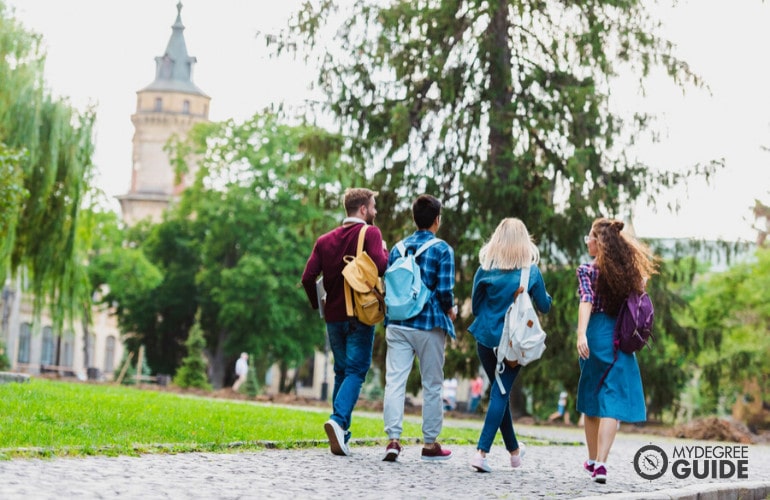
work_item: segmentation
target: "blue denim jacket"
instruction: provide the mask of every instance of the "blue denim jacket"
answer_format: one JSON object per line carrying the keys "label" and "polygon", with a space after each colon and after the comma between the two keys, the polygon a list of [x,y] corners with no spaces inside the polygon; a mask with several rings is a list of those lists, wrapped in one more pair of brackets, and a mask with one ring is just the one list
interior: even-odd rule
{"label": "blue denim jacket", "polygon": [[[468,329],[480,344],[490,348],[496,348],[499,344],[504,324],[505,314],[513,299],[515,291],[518,289],[521,275],[521,269],[507,270],[496,269],[486,270],[479,267],[474,277],[472,297],[472,309],[475,319]],[[537,310],[542,313],[546,313],[551,309],[552,298],[547,292],[541,272],[536,265],[531,265],[530,272],[528,291]]]}

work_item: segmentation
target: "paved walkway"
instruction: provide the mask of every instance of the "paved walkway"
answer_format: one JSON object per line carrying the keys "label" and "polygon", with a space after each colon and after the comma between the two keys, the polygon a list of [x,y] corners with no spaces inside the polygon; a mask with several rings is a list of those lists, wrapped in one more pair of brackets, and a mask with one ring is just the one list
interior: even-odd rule
{"label": "paved walkway", "polygon": [[[488,460],[494,471],[488,475],[474,472],[468,464],[475,450],[473,446],[448,446],[455,454],[449,461],[438,463],[421,462],[419,444],[408,445],[397,463],[381,462],[383,447],[353,443],[351,457],[336,457],[326,449],[269,450],[228,454],[198,453],[133,457],[105,457],[17,460],[0,462],[0,499],[122,498],[162,499],[169,498],[269,499],[336,499],[491,498],[581,498],[597,496],[621,498],[766,498],[770,493],[770,445],[749,445],[748,480],[696,479],[677,479],[669,472],[655,481],[642,480],[635,472],[632,463],[636,450],[651,442],[671,453],[674,446],[705,444],[725,446],[729,443],[707,443],[632,434],[619,434],[612,451],[607,484],[594,484],[581,466],[585,456],[581,429],[568,428],[531,427],[519,425],[517,431],[522,441],[531,441],[521,468],[513,471],[508,464],[508,455],[501,446],[494,446]],[[452,421],[447,421],[443,435],[451,436]],[[546,440],[546,445],[535,445],[535,439]]]}

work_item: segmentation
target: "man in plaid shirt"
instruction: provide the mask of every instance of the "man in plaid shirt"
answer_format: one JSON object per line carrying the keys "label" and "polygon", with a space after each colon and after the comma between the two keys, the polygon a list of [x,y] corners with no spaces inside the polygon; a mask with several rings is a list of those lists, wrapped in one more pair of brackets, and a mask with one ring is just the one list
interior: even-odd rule
{"label": "man in plaid shirt", "polygon": [[[430,298],[420,313],[406,320],[391,320],[386,316],[386,336],[387,346],[384,409],[385,430],[390,440],[383,461],[396,461],[402,449],[399,441],[402,430],[407,379],[416,354],[420,363],[423,394],[423,447],[421,455],[422,460],[448,460],[452,454],[450,450],[441,447],[437,441],[443,422],[442,391],[445,341],[448,334],[454,340],[455,334],[453,322],[457,314],[453,293],[455,270],[453,250],[446,242],[442,241],[431,246],[416,258],[423,283],[431,292]],[[417,230],[403,241],[407,251],[414,252],[427,241],[434,238],[441,224],[441,202],[431,195],[420,195],[413,204],[413,216]],[[400,257],[400,251],[394,247],[389,256],[389,266]]]}

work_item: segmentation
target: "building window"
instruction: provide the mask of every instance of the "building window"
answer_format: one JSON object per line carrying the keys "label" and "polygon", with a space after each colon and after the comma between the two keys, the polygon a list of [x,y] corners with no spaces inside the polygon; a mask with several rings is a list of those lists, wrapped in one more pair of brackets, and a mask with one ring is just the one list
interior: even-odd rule
{"label": "building window", "polygon": [[182,109],[183,114],[189,114],[190,112],[190,102],[189,100],[185,100],[183,103],[183,111]]}
{"label": "building window", "polygon": [[155,99],[154,111],[162,111],[163,107],[162,102],[162,98],[159,97]]}
{"label": "building window", "polygon": [[62,349],[60,365],[66,367],[73,367],[74,347],[74,335],[72,331],[69,331],[64,334],[62,341]]}
{"label": "building window", "polygon": [[89,334],[88,338],[89,340],[87,349],[88,367],[95,367],[96,365],[95,354],[96,334]]}
{"label": "building window", "polygon": [[55,364],[55,346],[53,332],[50,326],[43,327],[42,336],[42,346],[40,363],[43,365],[51,365]]}
{"label": "building window", "polygon": [[29,323],[22,323],[20,327],[19,340],[19,344],[17,360],[20,363],[29,363],[30,359],[31,327]]}
{"label": "building window", "polygon": [[110,373],[114,371],[115,350],[116,346],[116,340],[114,336],[108,336],[106,340],[105,354],[104,371],[106,373]]}

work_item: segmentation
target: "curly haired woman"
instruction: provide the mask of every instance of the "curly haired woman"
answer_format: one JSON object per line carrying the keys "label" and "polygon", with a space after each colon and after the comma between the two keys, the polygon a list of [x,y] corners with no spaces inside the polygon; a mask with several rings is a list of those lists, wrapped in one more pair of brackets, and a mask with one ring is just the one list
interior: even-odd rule
{"label": "curly haired woman", "polygon": [[584,238],[593,261],[579,266],[577,272],[580,301],[577,332],[577,348],[581,373],[577,397],[577,410],[585,415],[585,432],[588,454],[584,467],[597,483],[605,483],[607,478],[607,459],[620,422],[641,422],[646,420],[646,408],[641,376],[635,354],[617,353],[617,361],[613,364],[614,354],[613,340],[616,317],[621,306],[631,291],[642,292],[649,277],[656,272],[654,259],[649,249],[621,230],[625,227],[622,221],[600,218],[593,222],[589,235]]}

